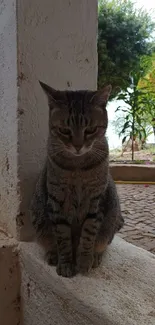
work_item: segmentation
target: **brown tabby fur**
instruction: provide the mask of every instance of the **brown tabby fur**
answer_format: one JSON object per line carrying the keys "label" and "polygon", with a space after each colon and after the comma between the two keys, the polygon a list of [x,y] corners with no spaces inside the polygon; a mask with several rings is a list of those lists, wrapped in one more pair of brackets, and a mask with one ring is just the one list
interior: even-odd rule
{"label": "brown tabby fur", "polygon": [[108,122],[106,106],[110,93],[112,87],[108,86],[101,91],[57,91],[41,82],[41,85],[47,95],[49,107],[49,134],[47,150],[47,160],[45,166],[37,184],[31,206],[32,222],[36,230],[38,240],[45,249],[48,263],[57,267],[57,273],[65,277],[71,277],[77,272],[86,273],[93,267],[98,267],[101,262],[103,253],[112,240],[115,233],[123,226],[123,219],[121,215],[119,201],[114,183],[109,173],[109,157],[108,146],[105,135]]}

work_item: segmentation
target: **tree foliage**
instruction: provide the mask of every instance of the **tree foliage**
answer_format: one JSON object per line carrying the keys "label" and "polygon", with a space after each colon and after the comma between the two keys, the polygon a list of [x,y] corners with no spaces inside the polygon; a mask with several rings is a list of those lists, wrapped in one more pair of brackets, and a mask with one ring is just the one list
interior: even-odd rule
{"label": "tree foliage", "polygon": [[[151,114],[155,115],[155,103],[152,98],[152,91],[148,88],[148,84],[145,87],[141,80],[143,73],[142,69],[132,75],[130,88],[123,92],[118,95],[117,100],[123,100],[125,106],[119,106],[116,111],[122,111],[124,115],[123,119],[124,119],[122,126],[119,131],[119,136],[123,136],[122,143],[129,139],[133,140],[132,141],[132,161],[134,158],[134,141],[138,139],[143,145],[146,141],[147,137],[150,133],[150,123],[153,118]],[[142,82],[143,85],[141,89],[139,85]]]}
{"label": "tree foliage", "polygon": [[146,57],[145,60],[142,61],[142,65],[144,65],[148,67],[147,70],[147,72],[145,76],[139,80],[138,87],[140,89],[147,89],[147,91],[145,95],[145,99],[146,99],[144,104],[141,108],[141,114],[147,123],[151,125],[153,129],[154,136],[155,138],[155,53],[152,53],[154,54],[150,57]]}
{"label": "tree foliage", "polygon": [[151,20],[150,14],[143,10],[136,10],[132,0],[101,0],[99,4],[98,33],[98,86],[100,89],[103,85],[111,83],[114,88],[117,87],[125,91],[130,84],[130,77],[131,73],[139,68],[141,57],[151,55],[154,48],[154,43],[151,35],[155,27],[155,23]]}

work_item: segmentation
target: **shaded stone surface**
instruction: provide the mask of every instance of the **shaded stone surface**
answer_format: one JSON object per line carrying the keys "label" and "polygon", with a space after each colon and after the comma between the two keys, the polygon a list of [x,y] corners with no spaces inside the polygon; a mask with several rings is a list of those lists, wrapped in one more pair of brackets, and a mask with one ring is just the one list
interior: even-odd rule
{"label": "shaded stone surface", "polygon": [[87,276],[78,275],[71,279],[62,278],[57,275],[54,267],[50,267],[44,262],[42,253],[34,243],[29,244],[21,243],[20,248],[20,256],[22,275],[22,293],[24,317],[24,325],[52,325],[56,324],[67,325],[147,325],[155,325],[155,271],[155,256],[152,254],[140,248],[134,246],[126,242],[119,237],[115,237],[114,241],[109,247],[104,257],[101,267],[93,271]]}

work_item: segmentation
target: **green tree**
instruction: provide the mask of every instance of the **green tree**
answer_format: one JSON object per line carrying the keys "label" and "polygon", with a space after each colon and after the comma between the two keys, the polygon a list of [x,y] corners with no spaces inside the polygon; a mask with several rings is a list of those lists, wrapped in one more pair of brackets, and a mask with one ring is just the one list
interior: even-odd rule
{"label": "green tree", "polygon": [[115,131],[118,135],[123,136],[123,144],[126,140],[131,139],[132,141],[132,160],[134,156],[133,143],[136,138],[140,141],[142,146],[144,145],[146,141],[148,136],[154,132],[155,136],[155,54],[153,54],[152,57],[142,57],[140,65],[139,70],[132,74],[131,83],[130,88],[123,92],[118,95],[117,99],[125,101],[115,110],[119,112],[118,118],[112,123],[115,128]]}
{"label": "green tree", "polygon": [[149,123],[152,127],[154,135],[154,139],[155,137],[155,53],[152,53],[154,54],[150,57],[147,57],[142,60],[141,65],[145,65],[146,69],[146,75],[140,79],[139,83],[138,84],[138,88],[142,90],[147,88],[147,92],[145,96],[146,97],[146,101],[141,106],[141,114],[147,123]]}
{"label": "green tree", "polygon": [[[114,89],[118,88],[125,91],[130,84],[130,77],[131,72],[139,68],[141,57],[145,55],[151,55],[154,48],[154,41],[151,35],[155,28],[155,24],[152,19],[149,13],[143,10],[136,10],[132,0],[101,0],[99,3],[98,32],[98,87],[100,88],[106,84],[112,84]],[[116,94],[114,91],[113,98]]]}
{"label": "green tree", "polygon": [[119,106],[116,111],[122,111],[124,115],[124,122],[120,130],[119,135],[123,137],[122,144],[128,139],[132,139],[132,160],[134,160],[134,142],[136,139],[141,140],[142,144],[146,142],[147,137],[149,129],[148,129],[150,120],[147,118],[148,108],[145,107],[150,107],[150,93],[148,92],[148,88],[144,87],[141,89],[138,87],[143,71],[139,71],[139,73],[133,74],[131,80],[132,80],[130,88],[124,92],[118,95],[117,100],[124,100],[124,105]]}

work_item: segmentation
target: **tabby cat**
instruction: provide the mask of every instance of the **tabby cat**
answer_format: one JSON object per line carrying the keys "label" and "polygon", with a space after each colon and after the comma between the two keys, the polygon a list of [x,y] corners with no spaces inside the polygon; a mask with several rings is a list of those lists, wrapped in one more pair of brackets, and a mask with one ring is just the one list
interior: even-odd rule
{"label": "tabby cat", "polygon": [[102,256],[108,244],[110,244],[115,234],[123,225],[123,219],[121,215],[119,201],[114,183],[109,173],[109,156],[107,140],[105,136],[108,122],[106,106],[111,90],[111,86],[107,86],[101,91],[62,91],[56,90],[41,82],[40,83],[48,98],[49,112],[49,133],[47,149],[47,158],[46,163],[38,181],[31,206],[32,223],[35,228],[38,240],[45,250],[47,262],[51,265],[55,265],[58,275],[66,277],[70,277],[76,274],[77,272],[86,273],[92,268],[98,267],[102,260]]}

